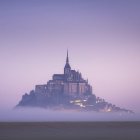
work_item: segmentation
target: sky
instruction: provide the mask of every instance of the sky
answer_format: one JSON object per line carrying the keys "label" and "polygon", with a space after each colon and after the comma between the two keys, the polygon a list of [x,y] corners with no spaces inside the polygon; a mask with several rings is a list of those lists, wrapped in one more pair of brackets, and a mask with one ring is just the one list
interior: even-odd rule
{"label": "sky", "polygon": [[12,108],[20,101],[23,94],[28,93],[38,84],[44,84],[51,79],[54,73],[63,73],[66,57],[66,51],[69,50],[69,58],[72,69],[78,70],[82,73],[83,77],[89,81],[93,88],[93,93],[97,96],[102,98],[111,103],[123,108],[134,110],[136,113],[140,113],[139,103],[140,95],[140,13],[140,0],[0,0],[0,86],[0,112],[7,109]]}

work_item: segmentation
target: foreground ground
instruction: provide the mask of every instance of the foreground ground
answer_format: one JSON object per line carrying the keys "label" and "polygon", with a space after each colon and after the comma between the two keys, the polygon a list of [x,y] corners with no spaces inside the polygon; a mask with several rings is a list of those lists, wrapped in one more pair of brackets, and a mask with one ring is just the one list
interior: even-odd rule
{"label": "foreground ground", "polygon": [[11,123],[5,122],[1,122],[0,125],[0,140],[54,140],[58,139],[65,140],[69,140],[67,139],[74,140],[140,140],[140,122],[15,122],[9,122]]}

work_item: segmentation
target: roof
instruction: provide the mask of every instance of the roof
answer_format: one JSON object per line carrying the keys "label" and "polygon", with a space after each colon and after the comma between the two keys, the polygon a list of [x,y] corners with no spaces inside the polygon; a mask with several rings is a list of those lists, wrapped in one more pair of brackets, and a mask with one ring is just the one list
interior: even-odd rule
{"label": "roof", "polygon": [[66,68],[71,68],[68,62],[67,64],[66,62],[65,67]]}
{"label": "roof", "polygon": [[53,80],[63,80],[64,78],[64,74],[54,74],[53,76]]}

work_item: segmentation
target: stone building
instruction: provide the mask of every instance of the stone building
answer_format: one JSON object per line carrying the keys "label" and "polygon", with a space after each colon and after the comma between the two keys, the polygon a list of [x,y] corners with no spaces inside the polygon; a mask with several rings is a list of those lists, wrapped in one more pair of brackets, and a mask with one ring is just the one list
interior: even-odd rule
{"label": "stone building", "polygon": [[80,96],[91,95],[92,93],[92,88],[88,83],[88,81],[83,79],[81,73],[77,72],[79,71],[72,70],[70,65],[69,62],[68,50],[67,52],[66,63],[64,67],[64,74],[55,74],[52,76],[52,80],[50,80],[44,85],[36,85],[35,90],[36,93],[45,93],[49,96],[55,95],[54,96],[58,94],[62,95],[75,96],[73,97]]}
{"label": "stone building", "polygon": [[16,107],[29,107],[27,106],[34,107],[42,107],[49,108],[53,107],[55,109],[72,109],[84,111],[90,111],[109,112],[118,112],[133,113],[133,111],[124,109],[122,109],[116,106],[105,101],[105,100],[95,96],[92,92],[92,88],[88,83],[88,81],[83,78],[80,72],[71,69],[69,62],[68,51],[67,52],[66,63],[64,67],[64,73],[62,74],[55,74],[53,75],[51,80],[48,81],[47,84],[41,85],[37,85],[35,86],[35,90],[31,90],[29,94],[25,93],[22,97],[22,99],[18,104]]}

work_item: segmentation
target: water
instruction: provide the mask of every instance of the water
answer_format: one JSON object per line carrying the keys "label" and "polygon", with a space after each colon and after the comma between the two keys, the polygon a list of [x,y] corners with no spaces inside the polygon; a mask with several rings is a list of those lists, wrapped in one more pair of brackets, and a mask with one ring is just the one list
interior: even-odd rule
{"label": "water", "polygon": [[55,139],[54,140],[58,139],[65,140],[69,139],[72,140],[123,140],[140,140],[140,122],[1,122],[0,125],[0,140],[51,140]]}

